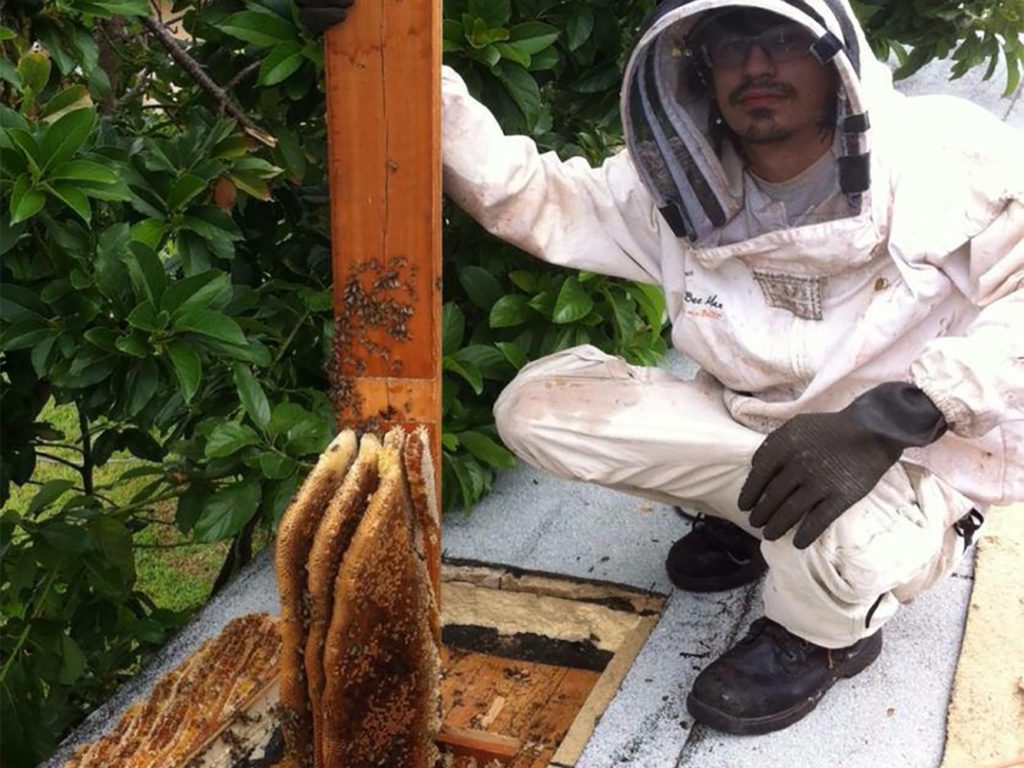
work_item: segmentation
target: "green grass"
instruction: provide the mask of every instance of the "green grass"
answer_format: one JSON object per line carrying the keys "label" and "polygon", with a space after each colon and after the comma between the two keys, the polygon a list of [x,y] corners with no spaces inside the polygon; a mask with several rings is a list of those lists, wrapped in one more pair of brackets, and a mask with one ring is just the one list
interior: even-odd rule
{"label": "green grass", "polygon": [[[192,612],[204,604],[228,549],[228,542],[196,543],[180,532],[174,524],[175,502],[171,500],[158,503],[143,515],[152,522],[134,536],[135,545],[136,588],[149,596],[157,606],[171,610]],[[94,471],[94,482],[98,490],[117,504],[128,504],[133,496],[153,478],[141,477],[121,483],[116,482],[122,473],[131,468],[150,464],[125,452],[114,454],[108,462]],[[11,487],[11,497],[4,509],[25,510],[37,491],[36,484],[56,479],[69,479],[81,487],[81,474],[74,469],[51,459],[40,457],[30,484]],[[77,410],[74,405],[58,406],[50,402],[39,417],[65,434],[62,444],[81,444]],[[57,457],[77,463],[81,463],[81,452],[73,449],[53,447],[45,450]],[[254,551],[267,544],[267,536],[259,533],[254,540]]]}
{"label": "green grass", "polygon": [[162,522],[152,524],[135,535],[135,560],[137,575],[136,588],[145,593],[160,607],[176,611],[192,611],[202,606],[209,596],[211,587],[228,550],[229,542],[219,542],[211,544],[193,543],[190,538],[182,535],[174,524],[174,502],[164,502],[154,510],[152,517]]}

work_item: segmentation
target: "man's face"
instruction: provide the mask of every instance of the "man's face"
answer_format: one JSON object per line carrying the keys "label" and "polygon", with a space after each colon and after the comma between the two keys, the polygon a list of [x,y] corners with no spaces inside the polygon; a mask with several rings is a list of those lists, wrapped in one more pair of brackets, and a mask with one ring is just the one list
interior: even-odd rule
{"label": "man's face", "polygon": [[725,122],[744,142],[764,144],[799,138],[814,139],[820,131],[822,117],[827,113],[836,89],[834,73],[821,65],[808,50],[814,38],[798,24],[772,17],[741,31],[727,31],[713,38],[705,47],[707,60],[711,68],[715,98]]}

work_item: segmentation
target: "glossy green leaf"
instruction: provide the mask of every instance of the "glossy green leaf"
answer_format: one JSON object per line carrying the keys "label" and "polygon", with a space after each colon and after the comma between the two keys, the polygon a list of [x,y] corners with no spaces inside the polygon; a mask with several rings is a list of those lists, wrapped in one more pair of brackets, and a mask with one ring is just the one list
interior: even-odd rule
{"label": "glossy green leaf", "polygon": [[32,134],[20,128],[12,128],[7,130],[7,136],[13,144],[21,150],[23,156],[36,177],[45,163],[46,157],[43,149]]}
{"label": "glossy green leaf", "polygon": [[231,241],[241,239],[242,235],[232,218],[216,208],[207,207],[191,208],[188,214],[182,217],[182,223],[185,228],[195,232],[205,239],[215,241]]}
{"label": "glossy green leaf", "polygon": [[531,59],[530,55],[507,43],[495,43],[495,47],[503,59],[507,60],[527,68],[531,66]]}
{"label": "glossy green leaf", "polygon": [[41,93],[46,86],[50,76],[52,66],[48,56],[41,52],[30,52],[25,54],[20,58],[17,68],[23,86],[36,94]]}
{"label": "glossy green leaf", "polygon": [[472,457],[454,456],[445,453],[443,460],[444,466],[449,469],[456,479],[460,491],[463,508],[467,512],[472,506],[483,494],[488,486],[487,477],[483,469],[476,459]]}
{"label": "glossy green leaf", "polygon": [[520,294],[507,294],[497,301],[491,309],[489,316],[489,323],[491,328],[513,327],[524,323],[531,318],[535,316],[529,306],[527,297]]}
{"label": "glossy green leaf", "polygon": [[30,348],[55,334],[54,330],[44,321],[35,318],[16,322],[5,328],[0,338],[0,350],[11,351]]}
{"label": "glossy green leaf", "polygon": [[167,196],[167,206],[170,211],[180,210],[207,188],[207,181],[193,174],[185,174],[174,182]]}
{"label": "glossy green leaf", "polygon": [[132,535],[123,521],[112,515],[103,515],[89,522],[89,531],[107,561],[127,575],[130,579],[134,579],[135,569]]}
{"label": "glossy green leaf", "polygon": [[151,10],[146,0],[75,0],[76,7],[79,11],[102,17],[123,16],[145,16],[150,14]]}
{"label": "glossy green leaf", "polygon": [[575,277],[571,276],[565,280],[559,293],[556,301],[552,317],[553,322],[560,324],[566,324],[580,320],[592,311],[594,307],[593,299]]}
{"label": "glossy green leaf", "polygon": [[273,438],[285,434],[290,427],[296,423],[305,420],[314,418],[313,414],[298,403],[282,402],[273,407],[271,420],[268,426],[268,432]]}
{"label": "glossy green leaf", "polygon": [[30,188],[31,183],[27,175],[21,175],[13,186],[11,193],[11,224],[17,224],[30,218],[40,211],[45,205],[46,198],[43,193],[35,189]]}
{"label": "glossy green leaf", "polygon": [[657,338],[667,321],[666,307],[664,295],[660,287],[641,283],[629,283],[626,288],[641,310],[650,329],[652,339]]}
{"label": "glossy green leaf", "polygon": [[570,51],[575,51],[588,41],[594,28],[594,12],[590,5],[581,3],[576,6],[567,26],[567,34],[566,43]]}
{"label": "glossy green leaf", "polygon": [[466,33],[466,40],[470,45],[472,49],[485,49],[497,42],[508,40],[509,32],[506,28],[499,26],[491,27],[482,19],[476,17],[471,23]]}
{"label": "glossy green leaf", "polygon": [[502,352],[494,346],[481,344],[467,346],[457,350],[452,357],[460,363],[469,364],[476,368],[484,378],[505,381],[509,380],[514,372]]}
{"label": "glossy green leaf", "polygon": [[151,301],[147,300],[138,304],[128,315],[126,319],[129,325],[147,331],[157,331],[161,330],[165,327]]}
{"label": "glossy green leaf", "polygon": [[528,126],[532,126],[540,116],[541,108],[541,101],[540,92],[536,80],[523,66],[513,63],[503,63],[498,78],[510,96],[519,108],[527,122]]}
{"label": "glossy green leaf", "polygon": [[265,515],[269,518],[273,531],[276,529],[288,506],[291,502],[300,484],[300,477],[297,473],[281,480],[267,484],[267,491],[263,503],[265,510]]}
{"label": "glossy green leaf", "polygon": [[210,270],[199,274],[174,281],[166,289],[161,300],[161,309],[171,313],[210,309],[212,304],[221,309],[231,297],[231,285],[228,276],[218,270]]}
{"label": "glossy green leaf", "polygon": [[164,265],[155,250],[138,241],[132,241],[128,247],[129,253],[124,259],[138,300],[149,300],[155,307],[159,307],[167,282],[167,277]]}
{"label": "glossy green leaf", "polygon": [[57,167],[69,159],[79,151],[93,129],[96,119],[96,111],[90,107],[68,112],[55,122],[48,126],[42,140],[41,149],[45,159],[45,167]]}
{"label": "glossy green leaf", "polygon": [[270,185],[260,177],[254,174],[245,172],[239,173],[231,173],[228,177],[235,185],[238,189],[255,198],[260,200],[267,201],[271,199]]}
{"label": "glossy green leaf", "polygon": [[232,15],[216,24],[217,28],[229,35],[260,46],[272,46],[279,43],[297,41],[299,31],[290,23],[276,14],[252,11],[243,11]]}
{"label": "glossy green leaf", "polygon": [[277,44],[261,65],[258,78],[259,84],[263,86],[270,86],[282,82],[297,70],[305,61],[301,46],[293,41]]}
{"label": "glossy green leaf", "polygon": [[488,312],[501,299],[505,292],[498,280],[487,270],[478,266],[467,266],[458,270],[458,278],[466,293],[474,305]]}
{"label": "glossy green leaf", "polygon": [[235,362],[232,367],[234,381],[241,402],[250,418],[262,429],[266,429],[269,425],[271,417],[270,405],[263,389],[248,366]]}
{"label": "glossy green leaf", "polygon": [[327,446],[333,436],[333,426],[331,422],[311,414],[308,418],[300,419],[289,425],[285,433],[284,449],[293,456],[319,455]]}
{"label": "glossy green leaf", "polygon": [[207,458],[221,458],[229,456],[250,445],[255,445],[259,443],[259,437],[252,429],[245,425],[234,422],[222,422],[216,426],[207,439],[205,454]]}
{"label": "glossy green leaf", "polygon": [[532,293],[538,290],[538,282],[536,277],[533,273],[523,270],[510,271],[508,275],[509,278],[515,286],[528,293]]}
{"label": "glossy green leaf", "polygon": [[128,355],[141,359],[145,358],[149,355],[150,351],[146,344],[134,336],[121,336],[115,342],[116,349]]}
{"label": "glossy green leaf", "polygon": [[247,343],[246,338],[238,324],[231,318],[221,313],[208,310],[189,310],[178,315],[173,324],[174,329],[179,332],[190,332],[222,341],[229,344],[243,346]]}
{"label": "glossy green leaf", "polygon": [[539,53],[554,44],[558,38],[560,33],[556,27],[542,22],[530,21],[513,26],[510,30],[509,43],[524,53],[531,55]]}
{"label": "glossy green leaf", "polygon": [[605,300],[612,313],[612,319],[616,332],[621,343],[629,343],[640,329],[642,323],[641,318],[637,313],[630,297],[622,294],[614,289],[609,288],[602,291]]}
{"label": "glossy green leaf", "polygon": [[62,685],[73,685],[84,673],[86,665],[86,657],[79,645],[69,635],[61,635],[61,664],[58,679]]}
{"label": "glossy green leaf", "polygon": [[195,524],[194,531],[196,539],[201,542],[211,542],[230,538],[240,532],[257,511],[261,497],[261,488],[259,483],[249,479],[243,479],[217,491],[209,500]]}
{"label": "glossy green leaf", "polygon": [[92,213],[90,202],[84,193],[72,183],[56,181],[46,186],[52,195],[68,206],[87,224],[91,221]]}
{"label": "glossy green leaf", "polygon": [[131,238],[146,245],[154,250],[158,249],[163,237],[167,230],[167,223],[156,219],[146,219],[131,226]]}
{"label": "glossy green leaf", "polygon": [[159,388],[160,380],[160,372],[157,363],[151,358],[146,358],[130,372],[127,384],[128,390],[127,411],[130,416],[136,416],[151,400]]}
{"label": "glossy green leaf", "polygon": [[556,48],[547,48],[536,54],[532,55],[531,60],[530,71],[533,72],[552,70],[557,67],[561,60],[559,53]]}
{"label": "glossy green leaf", "polygon": [[269,479],[278,480],[286,478],[292,475],[296,470],[298,466],[297,462],[290,457],[278,453],[268,452],[260,454],[259,461],[260,470],[263,476]]}
{"label": "glossy green leaf", "polygon": [[502,352],[508,362],[517,369],[521,368],[528,362],[528,358],[519,346],[512,342],[496,342],[495,346]]}
{"label": "glossy green leaf", "polygon": [[75,483],[73,481],[64,479],[57,479],[45,482],[36,493],[33,497],[27,508],[25,513],[27,517],[33,517],[50,506],[66,492],[74,487]]}
{"label": "glossy green leaf", "polygon": [[120,602],[126,598],[129,592],[129,587],[120,569],[106,561],[102,556],[93,555],[82,558],[88,582],[93,589],[106,599],[116,602]]}
{"label": "glossy green leaf", "polygon": [[157,440],[149,434],[137,428],[131,428],[122,432],[121,439],[123,446],[135,456],[141,459],[157,462],[163,460],[166,452]]}
{"label": "glossy green leaf", "polygon": [[40,112],[39,117],[45,122],[50,123],[54,122],[65,114],[72,111],[92,107],[92,102],[88,90],[84,85],[73,85],[61,91],[48,100],[44,109]]}
{"label": "glossy green leaf", "polygon": [[28,121],[20,114],[6,105],[0,103],[0,131],[8,131],[17,129],[27,133],[30,127]]}
{"label": "glossy green leaf", "polygon": [[185,402],[190,403],[196,392],[200,383],[202,375],[202,364],[200,356],[190,343],[182,341],[172,341],[168,346],[168,351],[179,386],[180,391]]}
{"label": "glossy green leaf", "polygon": [[452,354],[461,346],[465,332],[465,315],[455,302],[446,302],[442,309],[442,354]]}
{"label": "glossy green leaf", "polygon": [[460,442],[471,453],[482,461],[496,468],[503,469],[510,469],[516,465],[516,458],[511,452],[484,434],[474,431],[465,431],[458,434]]}
{"label": "glossy green leaf", "polygon": [[92,544],[81,525],[73,525],[62,520],[51,519],[44,522],[40,532],[44,541],[59,552],[66,555],[80,555],[92,549]]}
{"label": "glossy green leaf", "polygon": [[442,364],[443,370],[455,373],[468,383],[476,394],[481,394],[483,390],[483,377],[481,372],[472,363],[466,362],[461,362],[452,356],[447,356],[443,358]]}
{"label": "glossy green leaf", "polygon": [[568,88],[578,93],[587,94],[600,93],[617,84],[621,78],[621,74],[616,63],[609,62],[586,71],[579,78],[567,84]]}
{"label": "glossy green leaf", "polygon": [[0,319],[11,322],[34,319],[38,321],[44,321],[50,310],[33,289],[9,281],[0,282]]}
{"label": "glossy green leaf", "polygon": [[22,84],[21,77],[13,63],[5,57],[0,57],[0,81],[5,81],[9,83],[19,90],[22,88]]}
{"label": "glossy green leaf", "polygon": [[212,496],[210,487],[204,483],[197,482],[190,485],[186,492],[178,498],[176,507],[175,520],[176,527],[183,533],[191,531],[200,517],[207,502]]}
{"label": "glossy green leaf", "polygon": [[469,0],[468,7],[468,13],[471,18],[479,19],[489,27],[500,27],[506,24],[511,16],[511,0]]}

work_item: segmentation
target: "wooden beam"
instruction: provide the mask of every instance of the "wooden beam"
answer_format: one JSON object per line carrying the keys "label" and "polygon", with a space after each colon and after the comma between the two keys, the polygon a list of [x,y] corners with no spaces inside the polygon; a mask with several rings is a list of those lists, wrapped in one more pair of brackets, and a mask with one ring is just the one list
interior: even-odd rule
{"label": "wooden beam", "polygon": [[440,493],[441,313],[440,0],[362,0],[353,5],[347,20],[326,33],[325,50],[334,309],[337,324],[332,372],[332,397],[341,427],[380,432],[395,424],[426,424],[430,430],[438,489]]}
{"label": "wooden beam", "polygon": [[518,739],[475,729],[454,726],[446,723],[442,727],[436,742],[448,753],[455,757],[473,758],[481,765],[488,765],[494,761],[504,765],[514,760],[522,748],[522,744]]}

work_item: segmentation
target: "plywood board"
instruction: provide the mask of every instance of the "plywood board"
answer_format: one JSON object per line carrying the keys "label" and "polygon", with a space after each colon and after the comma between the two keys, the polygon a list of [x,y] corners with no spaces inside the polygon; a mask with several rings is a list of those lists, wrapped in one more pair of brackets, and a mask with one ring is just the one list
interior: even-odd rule
{"label": "plywood board", "polygon": [[1024,765],[1024,601],[1022,590],[1021,564],[1024,560],[1024,529],[1021,525],[1023,505],[991,510],[977,546],[974,580],[966,626],[947,719],[947,739],[941,768],[1005,768]]}
{"label": "plywood board", "polygon": [[441,687],[443,718],[446,725],[477,729],[518,739],[521,743],[520,753],[508,764],[511,768],[545,768],[548,764],[600,676],[599,672],[503,658],[445,647],[442,656],[444,674]]}

